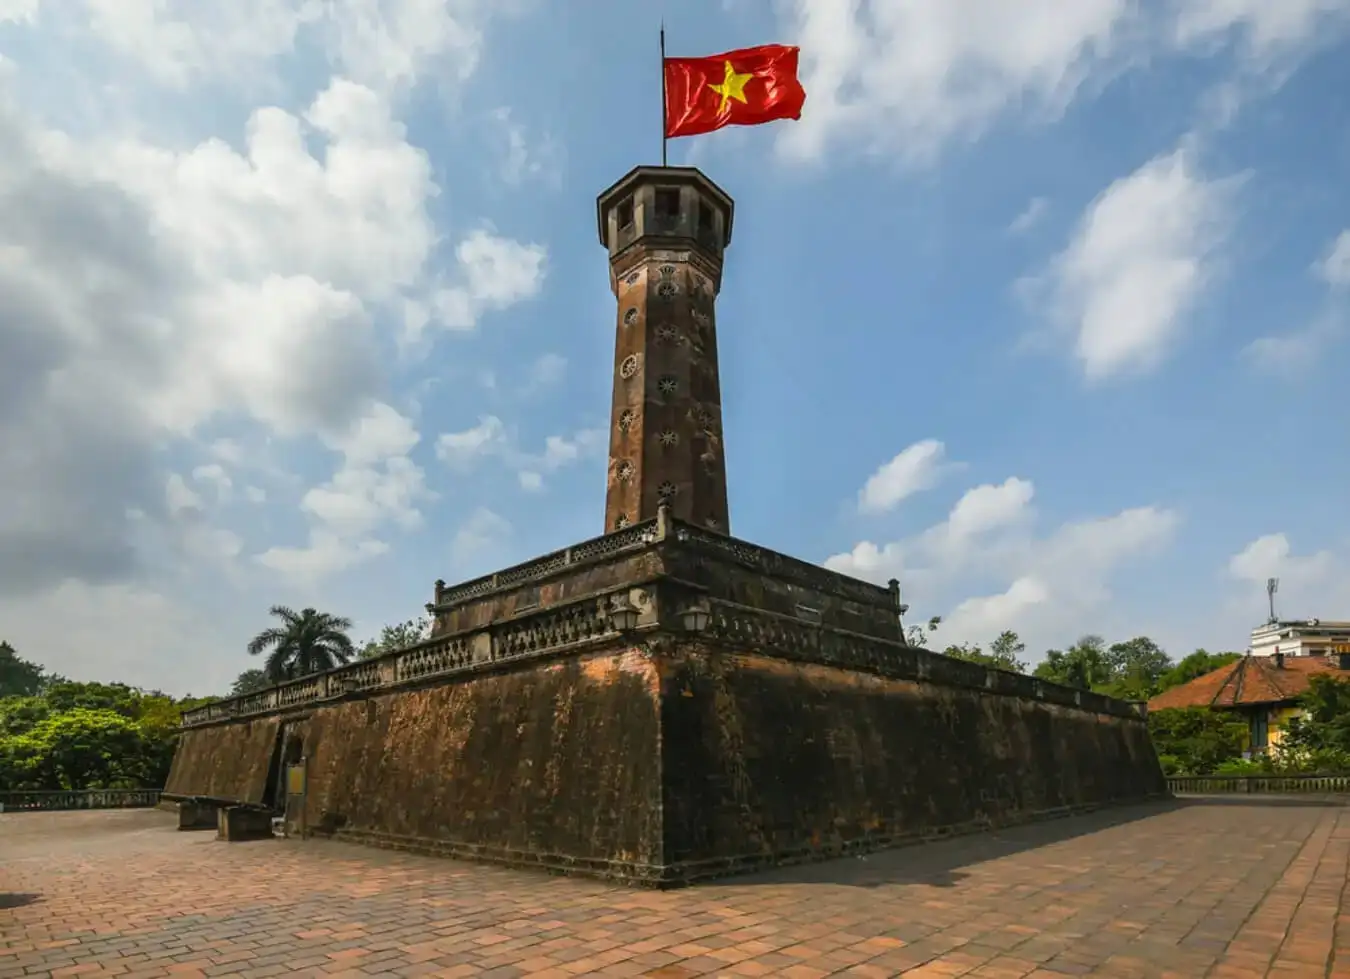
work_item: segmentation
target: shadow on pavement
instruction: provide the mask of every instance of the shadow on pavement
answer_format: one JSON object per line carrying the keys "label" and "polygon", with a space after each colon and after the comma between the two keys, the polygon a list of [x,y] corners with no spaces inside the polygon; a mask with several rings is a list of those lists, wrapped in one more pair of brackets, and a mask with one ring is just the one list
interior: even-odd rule
{"label": "shadow on pavement", "polygon": [[1163,800],[1154,802],[1109,808],[1086,814],[1048,819],[1013,827],[915,843],[832,860],[788,866],[749,875],[713,880],[701,887],[797,884],[829,884],[868,888],[912,884],[952,888],[968,875],[961,868],[1101,831],[1183,808],[1190,800]]}
{"label": "shadow on pavement", "polygon": [[41,895],[34,893],[0,893],[0,910],[23,907],[41,901]]}

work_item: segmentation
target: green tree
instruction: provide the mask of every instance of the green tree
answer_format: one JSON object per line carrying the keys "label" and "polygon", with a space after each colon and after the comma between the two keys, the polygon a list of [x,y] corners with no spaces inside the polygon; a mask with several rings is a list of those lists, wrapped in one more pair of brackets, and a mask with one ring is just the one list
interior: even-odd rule
{"label": "green tree", "polygon": [[1155,694],[1174,688],[1231,663],[1242,658],[1242,654],[1233,652],[1219,653],[1211,653],[1201,647],[1183,658],[1160,676],[1157,682]]}
{"label": "green tree", "polygon": [[1045,660],[1036,667],[1033,675],[1048,681],[1082,689],[1092,689],[1109,683],[1113,678],[1109,664],[1104,640],[1098,635],[1085,635],[1066,651],[1054,650],[1047,651]]}
{"label": "green tree", "polygon": [[46,680],[45,670],[38,664],[22,659],[8,642],[0,641],[0,697],[21,696],[31,696],[40,692]]}
{"label": "green tree", "polygon": [[142,701],[148,694],[122,683],[108,684],[96,682],[77,682],[64,680],[49,685],[44,692],[43,696],[52,712],[57,713],[78,709],[112,711],[132,720],[138,719],[142,711]]}
{"label": "green tree", "polygon": [[1106,662],[1111,678],[1102,691],[1118,698],[1132,700],[1147,700],[1158,692],[1160,679],[1173,665],[1167,654],[1152,640],[1144,635],[1129,640],[1112,644],[1106,652]]}
{"label": "green tree", "polygon": [[1247,723],[1238,714],[1204,707],[1167,709],[1149,712],[1148,727],[1161,762],[1167,774],[1187,774],[1202,775],[1213,774],[1220,766],[1241,758],[1248,728]]}
{"label": "green tree", "polygon": [[263,669],[251,668],[240,673],[231,686],[229,696],[236,697],[260,691],[272,685]]}
{"label": "green tree", "polygon": [[413,645],[426,639],[430,631],[430,621],[423,616],[395,625],[387,625],[382,628],[379,638],[367,641],[360,649],[359,658],[368,659]]}
{"label": "green tree", "polygon": [[1026,649],[1025,643],[1021,641],[1018,633],[1010,630],[1005,630],[990,643],[989,654],[994,661],[993,666],[1013,672],[1025,673],[1028,665],[1020,658]]}
{"label": "green tree", "polygon": [[987,652],[979,644],[965,643],[950,645],[943,650],[943,655],[993,668],[1016,672],[1025,672],[1026,666],[1017,656],[1025,650],[1025,645],[1014,631],[1004,631],[990,645]]}
{"label": "green tree", "polygon": [[0,698],[0,736],[25,734],[41,721],[50,715],[51,710],[46,699],[40,696],[23,697],[12,696]]}
{"label": "green tree", "polygon": [[1350,756],[1350,681],[1332,675],[1315,675],[1310,678],[1309,688],[1302,698],[1303,713],[1289,722],[1281,743],[1286,752],[1295,754],[1324,753],[1340,753]]}
{"label": "green tree", "polygon": [[912,626],[905,632],[905,640],[908,645],[919,648],[927,648],[928,639],[938,628],[942,621],[942,616],[934,616],[928,620],[925,626]]}
{"label": "green tree", "polygon": [[76,708],[48,716],[25,733],[0,737],[0,788],[76,789],[130,787],[163,783],[159,772],[162,750],[150,742],[138,724],[111,710]]}
{"label": "green tree", "polygon": [[263,630],[248,643],[248,653],[255,656],[269,651],[263,669],[270,682],[275,683],[327,670],[351,661],[355,655],[355,648],[347,633],[352,627],[352,620],[307,608],[298,613],[287,607],[277,605],[268,611],[283,624]]}

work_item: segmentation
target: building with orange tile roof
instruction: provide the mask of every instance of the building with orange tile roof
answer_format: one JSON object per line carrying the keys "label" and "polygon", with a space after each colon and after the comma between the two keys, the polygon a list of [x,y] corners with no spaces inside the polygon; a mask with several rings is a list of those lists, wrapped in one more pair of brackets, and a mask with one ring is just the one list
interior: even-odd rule
{"label": "building with orange tile roof", "polygon": [[1287,656],[1282,653],[1255,655],[1249,653],[1242,658],[1155,696],[1147,703],[1150,711],[1174,708],[1203,707],[1236,711],[1249,723],[1249,752],[1262,754],[1271,744],[1278,744],[1288,722],[1301,714],[1300,698],[1308,691],[1312,676],[1332,674],[1350,680],[1350,653],[1338,653],[1328,656]]}

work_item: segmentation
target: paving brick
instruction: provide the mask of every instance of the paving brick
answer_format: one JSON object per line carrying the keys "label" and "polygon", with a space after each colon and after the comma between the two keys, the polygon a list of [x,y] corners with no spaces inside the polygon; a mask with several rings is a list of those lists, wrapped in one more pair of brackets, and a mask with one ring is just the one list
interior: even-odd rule
{"label": "paving brick", "polygon": [[6,890],[42,896],[0,918],[0,978],[63,975],[303,977],[452,975],[506,977],[642,976],[687,979],[700,975],[816,978],[826,976],[998,979],[1058,979],[1078,975],[1123,979],[1343,976],[1350,979],[1350,808],[1247,798],[1163,804],[1097,814],[668,892],[652,892],[310,840],[231,845],[174,830],[171,815],[157,812],[0,814]]}

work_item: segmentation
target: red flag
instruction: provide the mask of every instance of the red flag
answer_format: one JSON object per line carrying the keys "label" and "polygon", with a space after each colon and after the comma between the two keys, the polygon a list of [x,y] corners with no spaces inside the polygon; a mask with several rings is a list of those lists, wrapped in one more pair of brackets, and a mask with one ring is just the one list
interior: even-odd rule
{"label": "red flag", "polygon": [[731,125],[756,125],[780,119],[799,119],[805,99],[805,92],[797,77],[799,49],[795,46],[765,45],[702,58],[664,58],[665,108],[665,136],[671,138],[707,133]]}

